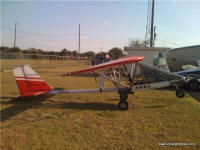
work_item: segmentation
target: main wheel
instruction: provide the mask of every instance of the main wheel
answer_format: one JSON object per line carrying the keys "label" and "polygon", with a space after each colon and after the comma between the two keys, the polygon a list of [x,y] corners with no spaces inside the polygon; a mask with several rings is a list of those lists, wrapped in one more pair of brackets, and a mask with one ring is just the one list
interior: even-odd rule
{"label": "main wheel", "polygon": [[120,95],[120,100],[124,100],[124,101],[128,99],[128,94],[122,93]]}
{"label": "main wheel", "polygon": [[176,96],[179,98],[183,98],[185,95],[185,93],[183,89],[181,88],[176,91]]}
{"label": "main wheel", "polygon": [[127,110],[128,108],[128,102],[124,100],[121,100],[118,104],[119,109],[122,110]]}
{"label": "main wheel", "polygon": [[193,91],[197,91],[199,88],[200,84],[198,80],[193,79],[188,82],[188,86],[189,90]]}

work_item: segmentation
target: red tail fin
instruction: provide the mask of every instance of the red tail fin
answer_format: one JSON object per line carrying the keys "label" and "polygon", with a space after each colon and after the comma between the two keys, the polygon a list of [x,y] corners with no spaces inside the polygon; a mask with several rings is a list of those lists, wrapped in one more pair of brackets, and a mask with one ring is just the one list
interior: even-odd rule
{"label": "red tail fin", "polygon": [[17,85],[19,89],[21,96],[32,96],[40,94],[45,93],[52,89],[35,71],[28,65],[25,65],[18,67],[13,70],[13,73],[16,80]]}

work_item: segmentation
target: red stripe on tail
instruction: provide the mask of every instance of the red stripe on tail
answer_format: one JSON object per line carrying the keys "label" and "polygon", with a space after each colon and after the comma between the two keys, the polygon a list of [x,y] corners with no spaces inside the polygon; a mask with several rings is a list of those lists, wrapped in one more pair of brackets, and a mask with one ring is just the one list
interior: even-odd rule
{"label": "red stripe on tail", "polygon": [[35,96],[40,94],[45,93],[52,89],[35,71],[28,65],[25,65],[18,67],[13,70],[14,75],[16,80],[17,85],[20,92],[21,96]]}
{"label": "red stripe on tail", "polygon": [[51,90],[51,87],[43,81],[36,81],[20,80],[16,80],[17,85],[19,89],[21,96],[32,96],[37,95],[39,94],[49,92],[47,91]]}

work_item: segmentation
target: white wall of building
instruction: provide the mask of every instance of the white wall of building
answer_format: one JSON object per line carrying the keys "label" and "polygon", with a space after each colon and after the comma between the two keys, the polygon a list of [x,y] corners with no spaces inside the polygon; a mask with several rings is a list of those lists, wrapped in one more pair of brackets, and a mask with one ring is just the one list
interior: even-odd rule
{"label": "white wall of building", "polygon": [[167,52],[171,49],[169,48],[164,48],[160,47],[156,48],[148,48],[150,47],[146,48],[147,47],[143,48],[129,47],[124,47],[124,51],[127,52],[127,55],[142,56],[144,57],[144,62],[152,65],[155,66],[159,67],[163,69],[168,70],[167,63],[166,65],[166,60]]}

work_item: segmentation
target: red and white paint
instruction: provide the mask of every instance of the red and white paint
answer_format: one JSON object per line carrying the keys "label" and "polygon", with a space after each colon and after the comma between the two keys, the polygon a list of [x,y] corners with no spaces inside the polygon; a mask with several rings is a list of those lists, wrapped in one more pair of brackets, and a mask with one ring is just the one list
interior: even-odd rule
{"label": "red and white paint", "polygon": [[45,93],[52,89],[35,71],[28,65],[23,65],[23,66],[15,68],[13,71],[14,76],[18,87],[20,92],[21,96],[31,96],[43,93]]}

